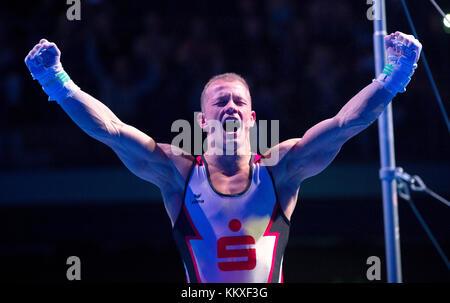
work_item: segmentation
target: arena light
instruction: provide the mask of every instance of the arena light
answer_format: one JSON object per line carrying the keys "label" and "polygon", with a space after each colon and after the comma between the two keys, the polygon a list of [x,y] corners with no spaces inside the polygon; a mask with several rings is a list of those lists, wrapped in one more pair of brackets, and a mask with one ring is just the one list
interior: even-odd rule
{"label": "arena light", "polygon": [[450,34],[450,14],[445,14],[447,15],[443,16],[442,23],[443,23],[443,27],[444,31],[448,34]]}
{"label": "arena light", "polygon": [[449,29],[450,29],[450,14],[446,14],[446,15],[443,19],[443,23],[446,28]]}

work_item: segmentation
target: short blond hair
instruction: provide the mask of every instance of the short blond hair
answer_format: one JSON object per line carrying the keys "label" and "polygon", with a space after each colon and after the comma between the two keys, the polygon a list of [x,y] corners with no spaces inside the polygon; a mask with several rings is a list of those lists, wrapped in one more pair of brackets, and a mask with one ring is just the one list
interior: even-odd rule
{"label": "short blond hair", "polygon": [[[248,91],[250,96],[250,90],[248,84],[243,77],[235,73],[224,73],[215,76],[211,78],[210,79],[206,84],[203,89],[201,96],[201,108],[203,112],[203,106],[205,95],[207,89],[213,82],[218,81],[232,82],[237,81],[241,82],[246,88]],[[251,101],[251,95],[250,97],[250,103]]]}

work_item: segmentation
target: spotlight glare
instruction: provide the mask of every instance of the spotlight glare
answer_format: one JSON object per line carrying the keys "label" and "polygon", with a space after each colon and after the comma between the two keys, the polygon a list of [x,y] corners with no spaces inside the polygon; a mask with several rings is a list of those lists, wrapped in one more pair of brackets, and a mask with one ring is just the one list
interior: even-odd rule
{"label": "spotlight glare", "polygon": [[446,28],[450,28],[450,21],[449,23],[450,18],[450,14],[446,14],[446,18],[443,18],[443,23]]}

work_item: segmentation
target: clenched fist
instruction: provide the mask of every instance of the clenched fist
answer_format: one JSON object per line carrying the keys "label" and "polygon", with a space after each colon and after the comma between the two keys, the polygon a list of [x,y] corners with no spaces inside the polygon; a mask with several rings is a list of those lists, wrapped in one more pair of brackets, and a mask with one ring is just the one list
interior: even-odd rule
{"label": "clenched fist", "polygon": [[25,58],[25,63],[34,79],[40,83],[43,89],[48,95],[50,101],[55,101],[59,102],[72,95],[80,88],[74,84],[65,71],[64,71],[60,61],[61,53],[55,43],[48,42],[46,39],[41,39],[39,43],[35,45]]}
{"label": "clenched fist", "polygon": [[422,45],[414,36],[405,34],[397,31],[385,37],[385,46],[388,56],[389,62],[397,64],[407,64],[412,66],[418,62],[422,48]]}
{"label": "clenched fist", "polygon": [[58,70],[62,70],[62,67],[60,61],[61,52],[57,47],[55,43],[48,42],[46,39],[41,39],[39,43],[35,45],[25,58],[25,62],[34,79],[40,80],[38,78],[45,73],[47,69]]}
{"label": "clenched fist", "polygon": [[374,80],[382,84],[384,88],[394,96],[398,93],[406,92],[406,86],[410,81],[418,62],[422,48],[421,44],[414,36],[405,34],[400,32],[395,32],[385,37],[385,46],[388,58],[388,63],[384,68],[381,74]]}

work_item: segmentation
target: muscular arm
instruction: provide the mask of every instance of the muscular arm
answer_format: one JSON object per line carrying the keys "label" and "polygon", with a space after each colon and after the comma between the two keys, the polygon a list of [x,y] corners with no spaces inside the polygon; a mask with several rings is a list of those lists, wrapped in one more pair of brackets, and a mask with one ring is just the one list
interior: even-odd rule
{"label": "muscular arm", "polygon": [[343,144],[348,140],[368,127],[371,123],[375,121],[392,99],[394,96],[384,89],[381,84],[374,82],[364,88],[349,101],[344,106],[334,117],[325,120],[317,124],[308,130],[301,139],[290,143],[292,146],[286,155],[288,174],[299,182],[307,178],[317,174],[327,167],[336,156]]}
{"label": "muscular arm", "polygon": [[26,55],[25,62],[34,79],[38,80],[51,100],[57,101],[63,109],[80,128],[90,136],[104,143],[113,149],[126,166],[135,174],[141,178],[150,182],[167,191],[172,191],[179,183],[181,189],[183,183],[177,170],[171,153],[174,147],[167,144],[159,144],[142,132],[133,127],[122,122],[115,114],[99,101],[81,90],[73,82],[64,71],[60,62],[61,53],[55,44],[43,39]]}
{"label": "muscular arm", "polygon": [[91,137],[111,147],[129,170],[142,179],[149,181],[160,187],[164,188],[169,180],[173,180],[176,168],[170,165],[170,160],[165,153],[171,151],[162,144],[157,144],[152,138],[130,125],[123,123],[109,108],[93,97],[80,90],[73,95],[59,103],[63,109],[78,126]]}
{"label": "muscular arm", "polygon": [[410,80],[418,61],[422,47],[420,43],[412,36],[398,32],[385,36],[385,46],[388,56],[389,63],[375,81],[364,88],[349,101],[344,106],[335,116],[319,123],[307,131],[301,139],[288,140],[280,144],[273,152],[278,151],[281,166],[285,172],[281,174],[284,178],[284,182],[298,186],[303,180],[319,173],[329,165],[345,142],[363,130],[376,120],[390,102],[396,93],[403,92]]}

